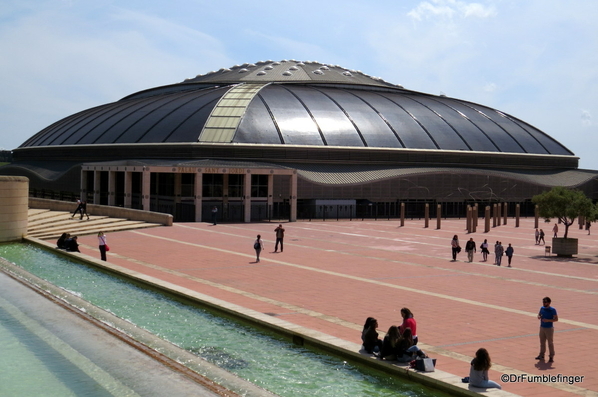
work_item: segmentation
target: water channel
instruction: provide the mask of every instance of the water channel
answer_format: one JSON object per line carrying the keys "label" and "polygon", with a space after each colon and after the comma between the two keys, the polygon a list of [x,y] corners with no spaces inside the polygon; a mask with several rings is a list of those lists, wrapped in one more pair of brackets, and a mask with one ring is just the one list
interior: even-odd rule
{"label": "water channel", "polygon": [[[164,294],[141,287],[132,282],[73,261],[32,245],[15,243],[0,245],[0,256],[45,280],[156,335],[161,338],[271,392],[285,397],[310,396],[437,396],[442,394],[417,384],[408,383],[404,380],[366,368],[353,366],[339,358],[330,356],[290,343],[275,335],[256,330],[241,323],[218,317],[199,307],[180,302]],[[34,347],[28,354],[16,348],[11,358],[3,354],[0,362],[13,361],[36,354]],[[99,392],[93,396],[104,396],[106,391]]]}

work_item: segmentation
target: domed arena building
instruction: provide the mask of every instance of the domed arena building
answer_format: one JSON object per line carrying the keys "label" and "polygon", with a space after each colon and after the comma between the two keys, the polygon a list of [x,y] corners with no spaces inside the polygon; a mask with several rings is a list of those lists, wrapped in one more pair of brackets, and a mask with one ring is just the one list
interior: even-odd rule
{"label": "domed arena building", "polygon": [[209,219],[211,210],[216,205],[222,220],[241,221],[308,218],[397,217],[400,203],[406,203],[407,216],[421,216],[424,204],[441,204],[442,216],[463,216],[467,203],[521,205],[523,215],[532,211],[530,200],[535,195],[556,185],[581,189],[594,200],[598,198],[597,171],[578,170],[578,158],[562,144],[526,122],[495,109],[467,101],[417,92],[337,65],[284,60],[237,65],[170,85],[137,92],[120,100],[73,114],[43,129],[13,151],[13,163],[0,168],[1,174],[28,176],[33,196],[53,197],[82,196],[87,202],[171,213],[178,221],[198,221]]}

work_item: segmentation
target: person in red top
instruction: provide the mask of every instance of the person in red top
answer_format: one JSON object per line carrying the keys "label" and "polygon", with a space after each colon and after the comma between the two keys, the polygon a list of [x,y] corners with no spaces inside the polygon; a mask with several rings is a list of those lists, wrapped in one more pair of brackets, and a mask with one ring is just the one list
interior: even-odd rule
{"label": "person in red top", "polygon": [[401,309],[401,315],[403,319],[403,323],[402,323],[399,328],[401,335],[407,327],[411,329],[414,345],[416,345],[418,341],[417,333],[416,324],[413,314],[408,308],[405,307]]}

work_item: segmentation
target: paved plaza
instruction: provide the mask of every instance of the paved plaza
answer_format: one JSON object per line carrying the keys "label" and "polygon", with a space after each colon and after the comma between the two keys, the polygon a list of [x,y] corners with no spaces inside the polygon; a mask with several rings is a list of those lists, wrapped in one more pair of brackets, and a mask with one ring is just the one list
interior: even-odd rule
{"label": "paved plaza", "polygon": [[[411,308],[417,321],[420,345],[429,355],[438,359],[437,368],[461,377],[468,375],[470,361],[478,348],[486,347],[494,363],[489,378],[502,384],[505,391],[525,396],[547,396],[598,395],[598,343],[598,241],[576,225],[570,228],[569,237],[579,238],[579,255],[569,260],[546,255],[544,246],[534,244],[534,219],[522,219],[517,229],[513,218],[508,218],[508,224],[492,228],[489,232],[465,233],[465,220],[442,220],[442,228],[437,230],[435,220],[425,229],[423,220],[407,220],[402,228],[398,220],[302,222],[285,223],[284,252],[274,253],[276,223],[231,224],[177,223],[172,226],[112,233],[108,234],[108,262],[232,303],[358,344],[365,317],[377,317],[381,333],[401,322],[400,308]],[[462,247],[471,236],[478,247],[485,238],[493,246],[498,239],[506,247],[510,242],[516,250],[511,267],[493,265],[492,253],[484,263],[479,248],[471,264],[463,251],[456,262],[451,261],[450,241],[454,234],[458,234]],[[537,314],[544,296],[550,296],[559,316],[555,334],[555,363],[534,360],[539,351]],[[96,236],[79,237],[83,254],[99,257]],[[260,262],[256,264],[253,241],[261,233],[265,248]],[[554,378],[542,383],[528,381],[532,375],[548,375]],[[552,223],[539,223],[546,232],[546,242],[550,246]]]}

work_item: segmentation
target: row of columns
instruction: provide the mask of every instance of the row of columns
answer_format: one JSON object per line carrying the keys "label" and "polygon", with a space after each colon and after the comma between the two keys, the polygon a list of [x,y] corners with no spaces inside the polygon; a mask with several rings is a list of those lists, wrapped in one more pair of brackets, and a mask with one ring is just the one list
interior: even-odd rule
{"label": "row of columns", "polygon": [[[484,217],[484,232],[488,233],[491,228],[490,224],[492,219],[492,227],[500,226],[502,217],[502,224],[506,226],[508,222],[507,211],[507,203],[498,203],[491,206],[486,206]],[[466,209],[466,229],[468,233],[475,233],[477,230],[479,209],[477,204],[472,206],[468,205]],[[429,204],[425,204],[424,213],[424,227],[428,229],[430,218],[430,209]],[[436,228],[441,230],[441,204],[437,204],[436,219]],[[405,203],[400,203],[400,226],[404,226],[405,222]],[[515,227],[519,227],[520,223],[520,204],[516,204]],[[539,219],[538,206],[535,206],[535,228],[537,228]]]}
{"label": "row of columns", "polygon": [[[289,221],[294,222],[297,218],[297,177],[296,170],[280,169],[273,170],[261,169],[196,168],[192,167],[137,167],[94,165],[83,165],[81,175],[81,193],[85,198],[88,179],[92,174],[93,180],[93,197],[94,203],[99,203],[101,194],[101,172],[108,172],[108,206],[116,206],[116,174],[120,172],[124,174],[124,208],[132,208],[132,188],[133,172],[142,173],[141,184],[141,202],[143,211],[150,211],[151,195],[151,173],[155,172],[162,173],[175,173],[175,186],[174,199],[181,196],[181,174],[194,172],[194,190],[195,220],[198,222],[202,220],[203,188],[203,174],[222,174],[228,182],[228,175],[243,173],[244,179],[243,203],[244,207],[244,222],[251,222],[252,187],[251,180],[252,175],[268,175],[267,194],[267,204],[270,209],[273,204],[274,175],[282,175],[290,177],[289,192],[290,215]],[[228,202],[228,183],[224,183],[223,197],[210,197],[210,201],[220,199],[224,203]]]}

